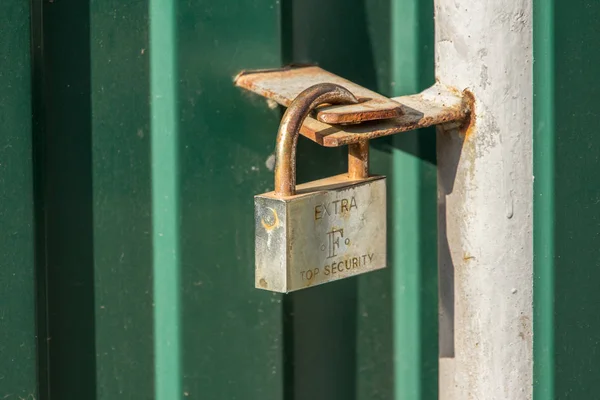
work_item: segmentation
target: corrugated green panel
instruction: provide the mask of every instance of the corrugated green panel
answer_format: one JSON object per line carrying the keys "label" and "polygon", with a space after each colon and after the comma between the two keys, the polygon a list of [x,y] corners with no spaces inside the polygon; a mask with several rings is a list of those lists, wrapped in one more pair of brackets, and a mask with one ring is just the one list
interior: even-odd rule
{"label": "corrugated green panel", "polygon": [[[252,195],[271,187],[272,175],[265,162],[272,151],[280,111],[267,108],[264,101],[244,93],[232,85],[232,77],[243,68],[280,66],[279,7],[275,1],[250,2],[235,7],[214,2],[180,5],[178,15],[159,14],[154,22],[174,24],[179,39],[170,50],[175,53],[180,66],[171,83],[179,86],[179,98],[175,104],[182,137],[165,144],[179,146],[165,167],[167,175],[180,179],[175,203],[181,212],[178,244],[182,250],[180,262],[172,265],[155,264],[162,276],[155,288],[167,297],[153,293],[153,248],[169,249],[152,239],[160,236],[162,227],[152,220],[152,184],[159,199],[166,184],[160,163],[151,171],[150,86],[149,54],[154,50],[158,68],[165,48],[149,41],[149,2],[64,1],[44,5],[44,77],[46,152],[44,200],[47,214],[48,302],[50,326],[50,383],[52,398],[77,399],[154,398],[156,384],[162,394],[162,384],[154,381],[155,372],[168,365],[154,351],[165,337],[159,330],[181,327],[183,359],[174,354],[171,361],[181,364],[182,376],[168,375],[184,381],[180,395],[189,398],[280,398],[283,391],[282,297],[253,289],[253,214]],[[154,313],[155,303],[180,297],[182,313]],[[181,273],[181,286],[167,288],[165,278]],[[167,269],[180,264],[180,272]],[[157,101],[155,117],[162,112]],[[160,156],[161,144],[153,150]]]}
{"label": "corrugated green panel", "polygon": [[42,100],[43,104],[43,158],[39,166],[43,188],[40,194],[45,214],[45,237],[43,237],[46,253],[48,340],[50,397],[65,399],[94,398],[95,390],[95,347],[94,336],[95,316],[94,301],[92,203],[90,77],[89,24],[87,3],[74,0],[43,4],[43,43],[35,43],[44,50],[37,62],[43,66]]}
{"label": "corrugated green panel", "polygon": [[600,138],[595,131],[600,115],[600,85],[598,81],[598,66],[600,62],[600,53],[592,50],[600,39],[600,33],[597,28],[600,17],[600,2],[588,0],[574,3],[563,0],[556,2],[555,15],[555,102],[553,111],[555,115],[555,162],[554,166],[555,186],[554,196],[555,202],[555,325],[555,397],[562,399],[575,399],[600,397],[600,321],[598,317],[600,270],[600,181],[597,174],[600,169]]}
{"label": "corrugated green panel", "polygon": [[153,398],[152,264],[149,125],[148,16],[147,3],[66,1],[44,4],[43,51],[45,156],[44,160],[47,264],[48,283],[50,396],[62,399],[80,399]]}
{"label": "corrugated green panel", "polygon": [[150,50],[148,26],[148,1],[91,0],[90,5],[90,38],[91,77],[90,81],[92,149],[93,216],[94,254],[96,390],[98,400],[127,399],[151,399],[154,395],[153,300],[151,190],[150,140]]}
{"label": "corrugated green panel", "polygon": [[270,109],[263,99],[233,86],[233,78],[241,69],[280,67],[281,57],[279,2],[272,0],[237,1],[202,0],[191,2],[179,2],[176,23],[178,71],[179,177],[181,296],[181,336],[183,391],[188,399],[282,399],[284,383],[283,359],[284,349],[282,296],[254,289],[254,238],[253,195],[273,189],[272,165],[268,160],[273,151],[280,114],[278,109]]}
{"label": "corrugated green panel", "polygon": [[152,121],[151,127],[152,192],[154,297],[155,361],[155,397],[159,400],[167,400],[182,397],[181,334],[182,317],[181,312],[181,292],[180,181],[180,143],[178,117],[179,112],[177,99],[179,79],[177,53],[177,8],[175,0],[151,0],[150,5],[150,42],[152,47],[150,53],[151,88],[150,92]]}
{"label": "corrugated green panel", "polygon": [[[392,272],[405,268],[420,277],[414,284],[427,283],[425,291],[414,290],[406,303],[395,303],[422,312],[397,324],[417,322],[411,332],[428,342],[435,331],[428,316],[435,314],[435,281],[428,278],[436,264],[424,256],[428,235],[435,235],[435,209],[415,205],[419,196],[427,196],[436,176],[418,161],[411,176],[418,192],[399,192],[392,183],[389,203],[420,215],[406,231],[392,209],[391,225],[412,238],[413,229],[423,241],[414,240],[402,264],[392,257],[392,269],[283,297],[253,288],[254,258],[253,195],[272,189],[273,176],[271,160],[281,110],[269,108],[262,99],[233,87],[232,77],[242,69],[276,67],[285,62],[311,61],[364,85],[388,93],[393,75],[421,87],[425,78],[414,70],[427,67],[428,49],[410,42],[421,58],[407,76],[391,71],[391,54],[403,40],[401,35],[390,44],[390,2],[371,1],[295,3],[260,0],[235,4],[206,0],[198,2],[150,1],[121,2],[94,0],[89,3],[66,0],[45,5],[44,45],[46,125],[45,200],[47,204],[48,288],[51,393],[55,398],[234,398],[389,399],[394,393],[393,310]],[[337,173],[345,168],[346,149],[325,149],[301,139],[299,154],[299,180],[306,180]],[[420,386],[435,368],[426,364],[436,340],[427,348],[413,335],[402,347],[418,351],[397,364],[415,366],[419,373],[405,376],[413,381],[405,390]],[[427,158],[425,150],[435,146],[416,140],[417,146],[397,148],[385,139],[374,143],[373,172],[387,173],[401,151],[407,150]],[[406,245],[394,240],[395,228],[390,240],[402,254]]]}
{"label": "corrugated green panel", "polygon": [[[394,269],[394,349],[396,362],[395,377],[395,399],[409,399],[422,400],[438,398],[438,334],[437,223],[437,172],[435,162],[435,129],[431,128],[393,136],[391,143],[392,165],[390,182],[393,192],[391,199],[392,220],[391,253]],[[434,53],[433,1],[392,0],[392,96],[416,93],[434,84]]]}
{"label": "corrugated green panel", "polygon": [[600,280],[600,235],[600,184],[598,179],[600,139],[594,130],[600,116],[597,77],[600,54],[593,50],[600,38],[596,23],[600,17],[600,3],[591,0],[576,2],[556,0],[552,4],[536,4],[535,49],[535,168],[535,259],[536,329],[535,333],[536,399],[586,399],[597,398],[600,391],[600,362],[600,319],[597,312],[600,296],[597,284]]}
{"label": "corrugated green panel", "polygon": [[543,6],[536,4],[533,15],[534,33],[534,130],[533,134],[534,154],[534,322],[534,388],[533,395],[535,400],[549,400],[554,399],[555,356],[554,351],[554,270],[555,188],[554,176],[555,166],[555,91],[554,72],[555,68],[554,31],[554,0]]}
{"label": "corrugated green panel", "polygon": [[0,125],[0,221],[2,236],[0,243],[0,398],[7,399],[37,398],[36,353],[34,240],[34,218],[33,193],[31,72],[30,59],[30,8],[28,2],[9,0],[0,3],[0,14],[3,20],[0,38]]}

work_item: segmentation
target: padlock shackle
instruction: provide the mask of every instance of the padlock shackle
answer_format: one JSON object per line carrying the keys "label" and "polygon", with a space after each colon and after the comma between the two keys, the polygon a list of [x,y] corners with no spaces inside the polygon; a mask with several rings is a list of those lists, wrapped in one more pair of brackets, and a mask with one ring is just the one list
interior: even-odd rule
{"label": "padlock shackle", "polygon": [[[323,104],[354,104],[359,103],[355,96],[342,86],[330,83],[321,83],[307,88],[297,96],[285,112],[280,125],[277,137],[276,150],[275,181],[275,194],[279,196],[293,196],[296,192],[296,151],[298,138],[302,124],[314,108]],[[352,146],[349,150],[349,169],[351,177],[358,175],[351,171],[358,171],[360,175],[366,166],[356,160],[351,165],[352,153],[357,160],[365,151],[366,142],[366,157],[368,161],[368,141]]]}
{"label": "padlock shackle", "polygon": [[348,174],[350,179],[363,179],[369,176],[369,140],[365,140],[357,143],[348,144]]}

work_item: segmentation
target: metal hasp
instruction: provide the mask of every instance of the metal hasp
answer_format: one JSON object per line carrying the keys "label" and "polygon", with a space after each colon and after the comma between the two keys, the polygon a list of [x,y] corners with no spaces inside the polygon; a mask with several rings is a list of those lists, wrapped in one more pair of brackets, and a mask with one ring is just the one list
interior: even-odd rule
{"label": "metal hasp", "polygon": [[323,122],[333,124],[353,123],[365,121],[397,117],[403,114],[402,106],[394,101],[354,83],[314,66],[308,67],[289,67],[271,70],[243,71],[235,78],[236,85],[252,91],[265,97],[271,99],[284,106],[288,107],[292,102],[303,90],[314,85],[324,83],[333,83],[345,88],[355,95],[358,100],[355,104],[323,107],[318,110],[318,119]]}
{"label": "metal hasp", "polygon": [[440,124],[460,124],[468,118],[471,110],[472,98],[468,93],[463,93],[438,83],[418,94],[396,97],[389,99],[317,67],[309,67],[292,67],[271,70],[243,71],[235,79],[236,85],[275,101],[284,106],[288,106],[302,90],[319,83],[335,83],[343,86],[355,95],[359,100],[359,104],[331,106],[319,108],[315,116],[306,117],[299,133],[325,147],[334,147],[356,143],[375,138]]}
{"label": "metal hasp", "polygon": [[366,140],[349,146],[349,169],[347,173],[312,182],[296,187],[296,147],[300,129],[304,121],[313,109],[322,104],[355,104],[359,101],[346,89],[333,83],[320,83],[305,89],[290,105],[281,122],[277,138],[275,176],[275,191],[255,196],[255,283],[257,288],[285,293],[380,269],[386,267],[386,177],[368,175],[368,144]]}
{"label": "metal hasp", "polygon": [[[235,79],[235,84],[252,91],[288,107],[279,129],[276,152],[275,191],[255,196],[255,287],[278,292],[289,292],[386,267],[386,177],[371,177],[368,170],[369,140],[375,138],[438,124],[461,125],[470,113],[471,97],[438,84],[418,94],[389,99],[316,67],[289,67],[284,69],[241,72]],[[348,157],[348,173],[301,185],[296,190],[296,146],[299,133],[324,146],[331,147],[349,145]]]}

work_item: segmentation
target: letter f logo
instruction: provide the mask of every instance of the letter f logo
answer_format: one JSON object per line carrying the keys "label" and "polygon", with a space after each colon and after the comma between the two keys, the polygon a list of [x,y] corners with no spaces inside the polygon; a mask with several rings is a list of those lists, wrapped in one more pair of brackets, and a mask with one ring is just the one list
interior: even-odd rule
{"label": "letter f logo", "polygon": [[329,232],[327,232],[328,240],[328,257],[326,258],[332,258],[336,256],[337,256],[336,250],[338,249],[340,244],[339,245],[340,238],[343,238],[343,229],[333,229]]}

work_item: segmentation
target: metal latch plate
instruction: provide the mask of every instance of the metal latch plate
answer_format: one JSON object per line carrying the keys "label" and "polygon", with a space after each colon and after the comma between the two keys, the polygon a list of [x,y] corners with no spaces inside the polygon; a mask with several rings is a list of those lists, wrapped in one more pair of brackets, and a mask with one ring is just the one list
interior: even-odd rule
{"label": "metal latch plate", "polygon": [[235,79],[236,85],[273,100],[286,107],[305,89],[313,85],[321,83],[330,83],[339,84],[354,94],[359,100],[359,104],[321,107],[317,111],[317,119],[322,122],[332,124],[359,123],[359,122],[392,118],[402,115],[402,106],[395,101],[315,66],[308,67],[290,67],[273,70],[243,71]]}
{"label": "metal latch plate", "polygon": [[331,106],[319,108],[316,118],[307,117],[299,133],[325,147],[336,147],[435,125],[458,126],[466,122],[470,114],[473,102],[472,96],[467,92],[462,93],[438,83],[418,94],[396,97],[390,99],[385,97],[317,67],[305,67],[270,70],[245,71],[236,76],[235,84],[288,107],[300,92],[317,83],[336,83],[345,87],[357,97],[370,100],[354,105]]}

